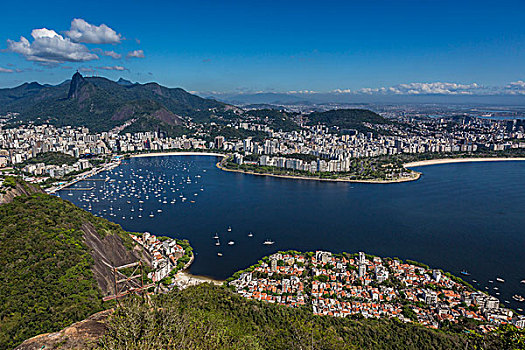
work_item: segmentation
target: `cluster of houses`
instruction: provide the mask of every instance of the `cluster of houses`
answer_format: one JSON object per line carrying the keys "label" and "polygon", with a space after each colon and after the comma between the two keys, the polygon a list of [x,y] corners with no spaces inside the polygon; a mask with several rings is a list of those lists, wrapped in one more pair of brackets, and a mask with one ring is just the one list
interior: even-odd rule
{"label": "cluster of houses", "polygon": [[152,256],[152,265],[153,271],[148,274],[148,277],[154,282],[158,282],[169,276],[170,272],[177,267],[177,261],[185,255],[185,250],[177,243],[175,239],[167,238],[163,237],[162,242],[158,237],[148,232],[146,232],[141,235],[131,235],[132,239],[137,243],[144,247]]}
{"label": "cluster of houses", "polygon": [[513,324],[519,328],[525,328],[525,316],[515,314],[512,310],[501,307],[497,298],[473,289],[455,278],[438,270],[409,263],[404,263],[399,260],[368,256],[361,252],[356,255],[335,255],[329,252],[318,251],[314,253],[277,253],[270,256],[268,260],[240,274],[238,278],[230,283],[238,293],[248,298],[286,305],[294,307],[307,304],[312,306],[314,314],[342,317],[358,315],[368,318],[395,317],[406,322],[417,322],[431,328],[439,328],[444,322],[457,323],[462,317],[479,321],[481,331],[490,331],[500,324]]}

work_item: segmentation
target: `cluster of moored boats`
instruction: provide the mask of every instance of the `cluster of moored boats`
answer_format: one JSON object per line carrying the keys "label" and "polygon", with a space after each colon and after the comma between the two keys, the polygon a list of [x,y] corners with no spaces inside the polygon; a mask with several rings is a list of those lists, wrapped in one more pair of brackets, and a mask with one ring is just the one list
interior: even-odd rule
{"label": "cluster of moored boats", "polygon": [[[202,175],[191,171],[192,163],[169,160],[163,160],[157,165],[163,168],[162,172],[153,171],[154,167],[142,168],[121,167],[112,169],[95,177],[80,182],[58,194],[60,196],[67,192],[67,196],[73,196],[73,191],[83,191],[75,198],[70,198],[79,206],[91,212],[95,215],[110,218],[125,220],[134,220],[146,217],[153,218],[164,211],[171,205],[188,202],[195,203],[197,197],[205,188],[199,184]],[[205,168],[202,173],[206,172]]]}
{"label": "cluster of moored boats", "polygon": [[[490,288],[489,286],[485,286],[485,290],[493,290],[496,296],[500,296],[500,288],[497,286]],[[513,294],[512,299],[518,302],[525,302],[525,297],[522,296],[518,294]],[[459,274],[466,276],[470,276],[470,273],[465,270],[461,270]],[[500,277],[496,277],[495,281],[501,283],[505,283],[504,279]],[[490,284],[494,284],[494,280],[489,280],[488,283]],[[473,279],[472,282],[477,284],[478,282],[479,281]],[[520,281],[521,284],[525,284],[525,279]],[[516,309],[521,312],[524,310],[520,308]],[[503,301],[508,304],[511,303],[507,300]]]}
{"label": "cluster of moored boats", "polygon": [[[215,246],[221,246],[220,239],[220,238],[217,232],[216,232],[214,236],[212,237],[215,241]],[[275,242],[271,240],[267,239],[263,242],[263,245],[273,245]],[[230,246],[236,245],[234,240],[230,240],[226,243]],[[254,233],[250,232],[246,235],[250,238],[254,238]],[[223,256],[223,252],[217,252],[217,256],[221,257]],[[230,225],[227,229],[227,232],[232,232],[232,229]]]}

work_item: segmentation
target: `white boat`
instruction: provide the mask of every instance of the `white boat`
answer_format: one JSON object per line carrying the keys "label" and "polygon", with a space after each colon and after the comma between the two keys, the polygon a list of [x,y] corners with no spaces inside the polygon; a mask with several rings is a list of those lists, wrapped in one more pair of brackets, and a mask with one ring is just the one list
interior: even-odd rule
{"label": "white boat", "polygon": [[234,241],[230,241],[229,240],[228,245],[233,245],[236,243]]}
{"label": "white boat", "polygon": [[151,214],[149,215],[152,219],[154,216],[153,212],[152,211]]}
{"label": "white boat", "polygon": [[214,237],[212,238],[216,239],[219,239],[219,237],[217,233],[216,233]]}
{"label": "white boat", "polygon": [[220,257],[224,256],[223,255],[223,254],[219,252],[219,253],[216,254]]}
{"label": "white boat", "polygon": [[233,231],[232,230],[230,226],[229,226],[227,230],[229,232]]}
{"label": "white boat", "polygon": [[248,237],[253,237],[253,233],[252,235],[251,231],[248,235]]}
{"label": "white boat", "polygon": [[505,281],[505,280],[499,277],[497,277],[496,280],[497,282],[504,283]]}
{"label": "white boat", "polygon": [[262,243],[265,245],[272,245],[276,242],[270,240],[266,240]]}

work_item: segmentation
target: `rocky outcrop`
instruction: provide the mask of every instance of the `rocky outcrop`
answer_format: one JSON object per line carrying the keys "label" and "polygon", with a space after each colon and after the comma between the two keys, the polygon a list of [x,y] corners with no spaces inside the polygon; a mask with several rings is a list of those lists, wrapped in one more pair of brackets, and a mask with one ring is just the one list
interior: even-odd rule
{"label": "rocky outcrop", "polygon": [[81,89],[82,87],[86,82],[83,76],[78,72],[76,72],[73,76],[71,81],[70,84],[70,88],[68,94],[68,99],[75,99],[79,98]]}
{"label": "rocky outcrop", "polygon": [[42,334],[29,339],[20,344],[15,350],[39,350],[44,349],[48,350],[59,349],[65,350],[82,349],[93,349],[97,348],[97,343],[107,330],[106,323],[109,316],[113,313],[112,309],[97,313],[82,321],[73,324],[55,333]]}
{"label": "rocky outcrop", "polygon": [[173,125],[181,125],[183,122],[182,118],[169,111],[164,108],[162,108],[153,113],[154,117],[159,120],[168,124]]}
{"label": "rocky outcrop", "polygon": [[36,185],[35,185],[20,181],[17,180],[16,187],[10,189],[5,193],[0,195],[0,204],[8,203],[12,202],[15,197],[22,195],[31,195],[35,193],[43,193],[45,192]]}
{"label": "rocky outcrop", "polygon": [[140,260],[149,265],[151,264],[151,256],[138,246],[132,250],[126,248],[121,238],[115,234],[109,234],[104,237],[100,236],[93,224],[85,221],[82,225],[86,245],[91,248],[91,252],[94,262],[92,269],[95,278],[104,296],[115,293],[114,288],[114,277],[112,271],[112,266],[119,266],[135,262]]}

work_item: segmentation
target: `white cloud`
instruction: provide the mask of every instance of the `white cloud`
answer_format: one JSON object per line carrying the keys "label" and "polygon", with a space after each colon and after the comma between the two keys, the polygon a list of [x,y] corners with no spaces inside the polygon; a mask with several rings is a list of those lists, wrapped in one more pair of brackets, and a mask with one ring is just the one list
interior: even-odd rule
{"label": "white cloud", "polygon": [[514,95],[525,95],[525,81],[520,80],[518,81],[509,83],[509,84],[504,87],[503,91],[505,94]]}
{"label": "white cloud", "polygon": [[114,58],[115,59],[119,59],[123,56],[122,55],[114,51],[105,51],[99,48],[95,48],[91,51],[98,53],[98,54]]}
{"label": "white cloud", "polygon": [[124,71],[129,69],[122,66],[104,66],[102,67],[98,67],[98,68],[103,70],[107,70]]}
{"label": "white cloud", "polygon": [[88,67],[79,67],[78,70],[83,73],[93,74],[95,73],[95,69]]}
{"label": "white cloud", "polygon": [[111,57],[115,59],[119,59],[123,56],[122,55],[117,53],[113,51],[104,51],[104,53],[103,54],[107,56]]}
{"label": "white cloud", "polygon": [[329,92],[333,93],[342,94],[342,93],[351,94],[365,94],[369,95],[378,94],[418,95],[433,94],[456,95],[469,95],[481,91],[485,88],[476,83],[468,84],[462,84],[443,82],[433,82],[431,83],[412,83],[400,84],[390,87],[366,88],[362,88],[357,90],[345,89],[336,89]]}
{"label": "white cloud", "polygon": [[397,94],[433,94],[456,95],[466,95],[473,94],[477,90],[478,90],[482,87],[476,83],[466,84],[462,84],[443,82],[434,82],[432,83],[418,83],[400,84],[392,87],[392,91]]}
{"label": "white cloud", "polygon": [[0,67],[0,73],[12,73],[15,72],[11,69],[8,69]]}
{"label": "white cloud", "polygon": [[318,93],[317,91],[309,90],[300,90],[296,91],[290,91],[286,92],[289,94],[314,94]]}
{"label": "white cloud", "polygon": [[136,50],[129,52],[127,55],[128,58],[143,58],[145,57],[144,52],[143,50]]}
{"label": "white cloud", "polygon": [[100,44],[116,44],[121,42],[122,38],[121,34],[119,34],[114,30],[104,24],[98,26],[90,24],[82,19],[77,18],[72,20],[70,30],[64,33],[73,41],[77,43]]}
{"label": "white cloud", "polygon": [[84,45],[72,42],[69,38],[65,38],[54,31],[45,28],[35,29],[30,33],[33,38],[33,43],[21,35],[19,42],[7,39],[7,50],[13,52],[21,54],[28,60],[38,62],[44,64],[56,64],[66,62],[81,62],[95,60],[99,58],[96,54],[94,54]]}

